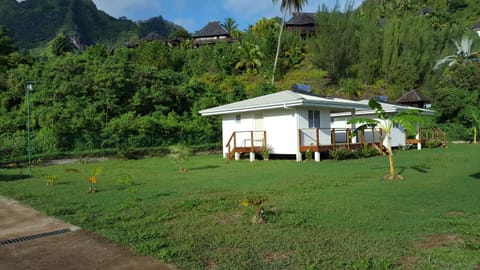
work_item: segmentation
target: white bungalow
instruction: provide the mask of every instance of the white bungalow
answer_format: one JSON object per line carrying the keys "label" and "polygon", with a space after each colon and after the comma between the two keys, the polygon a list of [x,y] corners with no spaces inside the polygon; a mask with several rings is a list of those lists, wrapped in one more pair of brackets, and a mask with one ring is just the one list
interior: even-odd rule
{"label": "white bungalow", "polygon": [[[411,144],[417,144],[417,148],[420,150],[422,146],[422,142],[429,139],[429,137],[442,137],[438,135],[439,129],[432,130],[424,129],[423,133],[419,126],[414,139],[412,138],[408,139],[406,132],[400,125],[394,125],[391,131],[391,139],[392,147],[402,147]],[[391,116],[401,111],[408,110],[418,110],[423,115],[434,115],[435,111],[416,107],[398,105],[384,102],[379,102],[386,113]],[[331,115],[332,119],[332,128],[337,129],[343,129],[351,127],[347,122],[352,118],[352,114],[349,112],[343,112],[341,113],[334,113]],[[374,110],[368,109],[357,110],[355,116],[376,119],[378,120]],[[379,135],[371,132],[365,132],[365,140],[370,141],[373,135],[377,141]],[[359,103],[368,104],[369,100],[363,100]],[[383,144],[386,144],[387,138],[383,138]],[[341,141],[344,138],[340,138]]]}
{"label": "white bungalow", "polygon": [[[331,129],[331,114],[346,112],[355,115],[355,110],[365,110],[369,109],[367,104],[344,99],[323,97],[318,96],[302,91],[293,91],[287,90],[200,111],[201,115],[205,116],[222,115],[223,149],[223,156],[228,159],[232,158],[239,159],[241,153],[250,153],[250,161],[255,160],[255,153],[259,153],[266,146],[271,147],[271,154],[296,155],[297,161],[302,161],[302,153],[309,151],[315,152],[315,160],[320,162],[320,152],[332,150],[339,145],[334,141],[335,135]],[[346,142],[348,147],[353,146],[353,142]]]}

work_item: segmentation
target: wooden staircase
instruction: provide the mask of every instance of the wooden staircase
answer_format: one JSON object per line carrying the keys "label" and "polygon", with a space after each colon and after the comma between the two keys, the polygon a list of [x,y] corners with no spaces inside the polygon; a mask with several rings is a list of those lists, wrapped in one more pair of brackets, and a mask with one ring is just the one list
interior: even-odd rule
{"label": "wooden staircase", "polygon": [[266,131],[236,131],[238,132],[233,132],[231,136],[226,145],[228,150],[227,155],[227,159],[229,160],[234,158],[236,153],[259,153],[267,146],[266,135]]}

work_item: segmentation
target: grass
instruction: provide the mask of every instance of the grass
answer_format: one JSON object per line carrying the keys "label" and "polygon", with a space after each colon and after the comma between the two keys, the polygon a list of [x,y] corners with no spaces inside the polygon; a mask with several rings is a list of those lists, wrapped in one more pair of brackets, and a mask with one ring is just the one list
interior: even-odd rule
{"label": "grass", "polygon": [[[151,255],[185,269],[451,269],[473,269],[480,266],[480,197],[478,193],[480,186],[480,145],[451,145],[446,149],[428,149],[421,151],[400,151],[395,153],[396,170],[405,177],[405,181],[385,181],[380,179],[388,172],[388,159],[384,157],[344,161],[325,160],[319,163],[276,160],[251,162],[245,161],[226,161],[216,155],[196,156],[186,163],[188,173],[180,173],[173,162],[165,158],[150,158],[142,160],[113,160],[92,164],[75,164],[33,168],[33,177],[26,177],[27,170],[13,169],[0,169],[0,194],[26,203],[42,211],[123,244],[138,253]],[[267,224],[252,224],[251,219],[255,210],[239,205],[243,199],[252,196],[265,196],[269,199],[265,204]],[[96,165],[105,168],[98,178],[98,193],[88,194],[88,174]],[[118,179],[130,174],[136,194],[117,184]],[[48,176],[57,176],[56,186],[51,187],[46,185]]]}

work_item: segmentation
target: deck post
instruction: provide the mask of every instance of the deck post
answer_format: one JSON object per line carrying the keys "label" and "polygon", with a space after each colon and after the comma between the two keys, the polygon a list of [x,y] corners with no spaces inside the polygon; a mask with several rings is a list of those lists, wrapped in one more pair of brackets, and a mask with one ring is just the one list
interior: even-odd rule
{"label": "deck post", "polygon": [[301,151],[302,143],[302,133],[301,129],[298,129],[298,150],[296,154],[296,160],[297,162],[301,162],[302,160],[302,155]]}
{"label": "deck post", "polygon": [[335,128],[331,129],[331,143],[333,146],[333,150],[336,150],[336,135]]}
{"label": "deck post", "polygon": [[314,153],[315,161],[316,162],[320,162],[321,161],[320,152],[316,152]]}
{"label": "deck post", "polygon": [[416,123],[416,128],[417,132],[416,136],[416,140],[418,140],[417,145],[417,150],[421,150],[422,148],[421,130],[419,123]]}
{"label": "deck post", "polygon": [[[358,134],[357,132],[357,136],[351,137],[351,143],[355,144],[358,143],[358,137],[357,139]],[[356,118],[356,111],[354,108],[351,112],[351,114],[352,118]],[[354,130],[355,132],[356,127],[356,126],[357,125],[352,123],[350,129],[350,130]]]}
{"label": "deck post", "polygon": [[346,136],[347,150],[348,148],[350,151],[351,146],[350,148],[350,143],[352,139],[351,136],[351,130],[347,128],[346,132]]}
{"label": "deck post", "polygon": [[296,161],[298,162],[302,162],[302,154],[299,150],[296,155]]}

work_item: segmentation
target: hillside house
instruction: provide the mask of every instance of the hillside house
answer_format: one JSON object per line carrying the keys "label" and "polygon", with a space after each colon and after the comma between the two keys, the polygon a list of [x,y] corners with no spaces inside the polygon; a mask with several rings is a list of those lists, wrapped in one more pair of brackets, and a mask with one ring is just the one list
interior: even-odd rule
{"label": "hillside house", "polygon": [[431,101],[431,99],[425,96],[419,92],[415,90],[411,90],[396,100],[396,103],[398,103],[402,105],[414,107],[419,108],[426,108],[430,107]]}
{"label": "hillside house", "polygon": [[291,31],[299,33],[303,38],[309,37],[315,35],[316,28],[315,27],[315,13],[307,13],[301,12],[303,13],[293,13],[293,17],[287,22],[286,23],[286,29],[287,31]]}
{"label": "hillside house", "polygon": [[204,27],[200,30],[194,33],[193,38],[194,45],[198,46],[200,45],[209,44],[213,44],[219,41],[230,41],[230,36],[228,32],[221,26],[220,22],[216,21],[214,22],[210,22]]}

